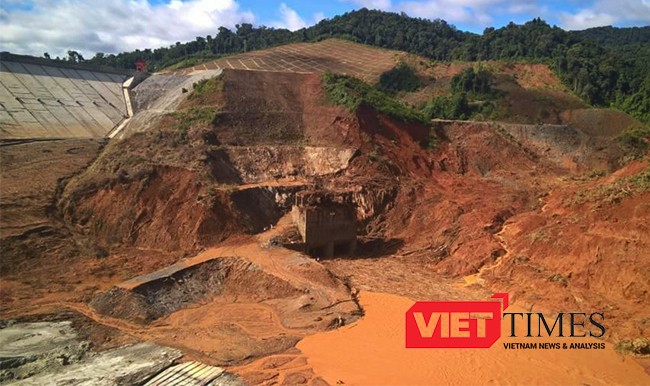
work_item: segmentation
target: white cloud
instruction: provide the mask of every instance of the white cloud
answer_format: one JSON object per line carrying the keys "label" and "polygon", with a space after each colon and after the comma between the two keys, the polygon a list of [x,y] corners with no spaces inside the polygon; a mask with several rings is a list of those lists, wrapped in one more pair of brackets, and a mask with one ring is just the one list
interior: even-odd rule
{"label": "white cloud", "polygon": [[[241,10],[236,0],[170,0],[154,5],[152,0],[0,0],[0,49],[17,53],[41,55],[46,51],[53,55],[64,55],[68,49],[76,49],[88,58],[98,52],[113,53],[137,49],[154,48],[192,40],[197,36],[215,35],[219,26],[231,28],[242,22],[255,23],[255,16],[250,12]],[[540,16],[567,29],[580,29],[603,25],[650,25],[650,0],[579,0],[582,7],[572,13],[552,13],[553,7],[540,1],[492,0],[338,0],[367,8],[398,12],[403,11],[411,16],[433,19],[443,19],[451,23],[478,29],[512,18],[518,20]],[[277,20],[270,22],[269,26],[298,30],[321,20],[326,16],[320,12],[304,18],[285,3],[280,3]]]}
{"label": "white cloud", "polygon": [[396,6],[399,11],[403,11],[411,16],[433,19],[442,19],[451,23],[464,23],[477,26],[488,26],[493,20],[491,13],[504,11],[503,9],[499,9],[498,4],[504,2],[504,0],[430,0],[426,1],[405,1]]}
{"label": "white cloud", "polygon": [[241,11],[235,0],[173,0],[168,3],[153,5],[146,0],[74,0],[60,1],[34,0],[31,10],[5,10],[0,13],[0,49],[17,53],[40,55],[47,50],[52,56],[63,55],[69,49],[75,49],[88,57],[97,52],[113,53],[148,48],[155,48],[192,40],[197,36],[216,35],[219,26],[234,27],[236,23],[248,22],[252,23],[255,19],[253,13]]}
{"label": "white cloud", "polygon": [[563,13],[560,16],[560,21],[563,28],[570,30],[581,30],[593,27],[612,25],[616,21],[615,17],[605,13],[596,12],[589,9],[584,9],[575,14]]}
{"label": "white cloud", "polygon": [[650,24],[650,0],[573,0],[587,5],[575,13],[562,13],[552,12],[552,6],[542,1],[536,0],[527,1],[515,0],[365,0],[339,0],[345,2],[353,3],[361,7],[397,12],[404,12],[411,16],[432,19],[442,19],[453,24],[461,24],[474,27],[488,27],[499,21],[510,18],[516,20],[524,18],[542,17],[551,23],[559,22],[563,28],[572,29],[581,29],[600,25],[621,24],[632,22],[639,24]]}
{"label": "white cloud", "polygon": [[360,7],[364,8],[381,10],[388,11],[392,9],[392,5],[391,0],[343,0],[343,1],[352,3],[356,4]]}
{"label": "white cloud", "polygon": [[294,31],[308,26],[306,22],[300,17],[296,11],[286,5],[285,3],[281,3],[279,11],[281,16],[281,20],[271,22],[271,27],[280,28],[285,28],[289,30]]}
{"label": "white cloud", "polygon": [[548,14],[548,6],[541,6],[536,3],[516,2],[507,6],[507,13],[516,15],[521,14],[530,15],[534,17]]}
{"label": "white cloud", "polygon": [[313,19],[314,23],[317,23],[327,18],[323,12],[318,12],[313,15]]}
{"label": "white cloud", "polygon": [[27,6],[31,4],[32,2],[32,0],[3,0],[4,3],[8,5],[21,6]]}
{"label": "white cloud", "polygon": [[589,7],[583,8],[575,13],[562,13],[559,18],[561,27],[570,30],[579,30],[593,27],[617,24],[635,23],[646,24],[650,23],[650,1],[646,0],[619,0],[615,1],[601,0],[597,0]]}

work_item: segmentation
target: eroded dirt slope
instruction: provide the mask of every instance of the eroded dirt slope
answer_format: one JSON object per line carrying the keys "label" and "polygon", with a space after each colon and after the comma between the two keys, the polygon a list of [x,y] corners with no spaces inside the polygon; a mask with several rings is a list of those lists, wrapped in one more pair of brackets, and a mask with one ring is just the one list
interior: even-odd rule
{"label": "eroded dirt slope", "polygon": [[[647,335],[648,306],[648,217],[647,160],[630,163],[624,147],[608,132],[596,141],[582,130],[532,125],[513,126],[475,122],[438,122],[431,126],[388,118],[363,104],[354,112],[331,104],[324,97],[317,74],[226,71],[209,94],[188,98],[176,113],[164,117],[159,126],[112,142],[92,165],[72,179],[48,202],[56,207],[53,218],[70,233],[65,240],[84,240],[88,247],[61,263],[60,250],[47,242],[37,256],[38,268],[24,262],[16,249],[3,249],[17,264],[3,274],[3,318],[67,307],[131,336],[183,349],[187,356],[214,364],[245,365],[255,358],[282,352],[288,356],[269,359],[264,366],[304,366],[304,358],[290,349],[304,336],[355,320],[358,312],[354,298],[359,289],[398,294],[413,299],[477,299],[492,291],[508,291],[514,304],[551,313],[568,308],[611,311],[613,318],[607,320],[610,341]],[[295,193],[308,187],[350,190],[357,205],[359,244],[358,256],[316,262],[278,242],[296,231],[285,220]],[[185,268],[217,258],[207,273],[168,275],[169,280],[151,286],[141,277],[176,263]],[[252,381],[283,379],[288,384],[297,379],[261,371],[256,365],[240,370]],[[309,368],[302,368],[305,380],[316,384],[323,380]],[[535,85],[541,81],[526,71],[520,87]],[[434,135],[438,144],[427,149],[422,142]],[[215,280],[211,291],[195,283]],[[152,306],[162,298],[167,306],[161,311]]]}
{"label": "eroded dirt slope", "polygon": [[650,313],[647,306],[650,302],[650,229],[647,222],[650,217],[650,165],[646,160],[629,164],[609,176],[583,180],[568,180],[545,196],[539,210],[517,215],[508,220],[499,236],[508,252],[494,265],[484,270],[481,276],[494,288],[502,288],[530,307],[546,310],[559,309],[589,309],[604,310],[607,314],[607,324],[611,330],[610,339],[646,337],[650,334]]}

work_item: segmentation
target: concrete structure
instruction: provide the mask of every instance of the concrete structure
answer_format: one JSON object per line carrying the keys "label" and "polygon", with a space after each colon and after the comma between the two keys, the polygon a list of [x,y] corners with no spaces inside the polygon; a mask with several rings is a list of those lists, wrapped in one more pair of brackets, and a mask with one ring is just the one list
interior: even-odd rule
{"label": "concrete structure", "polygon": [[123,84],[131,75],[82,69],[79,65],[66,67],[59,63],[50,65],[28,60],[21,61],[20,57],[12,56],[3,56],[0,65],[0,139],[57,138],[76,138],[105,137],[129,116]]}
{"label": "concrete structure", "polygon": [[227,372],[221,367],[210,366],[196,361],[190,361],[168,368],[143,385],[146,386],[166,386],[170,385],[187,386],[243,386],[244,384],[235,376]]}
{"label": "concrete structure", "polygon": [[331,257],[337,255],[352,255],[356,248],[356,211],[351,192],[316,191],[298,192],[292,211],[293,218],[298,228],[305,246],[305,252],[316,257]]}

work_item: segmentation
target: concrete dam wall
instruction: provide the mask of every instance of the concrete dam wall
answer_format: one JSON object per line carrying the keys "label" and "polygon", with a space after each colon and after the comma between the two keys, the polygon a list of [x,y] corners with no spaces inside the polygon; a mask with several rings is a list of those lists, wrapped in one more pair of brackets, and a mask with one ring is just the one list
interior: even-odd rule
{"label": "concrete dam wall", "polygon": [[130,76],[125,74],[111,73],[85,69],[7,60],[1,60],[0,65],[0,140],[52,138],[88,138],[105,137],[123,121],[128,117],[127,103],[122,85]]}

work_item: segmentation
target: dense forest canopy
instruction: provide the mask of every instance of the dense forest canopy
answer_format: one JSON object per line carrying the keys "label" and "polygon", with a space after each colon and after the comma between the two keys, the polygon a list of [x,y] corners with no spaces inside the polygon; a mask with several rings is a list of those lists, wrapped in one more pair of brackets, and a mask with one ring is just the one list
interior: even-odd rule
{"label": "dense forest canopy", "polygon": [[[470,61],[483,60],[532,61],[548,63],[570,89],[592,105],[618,107],[650,125],[650,27],[624,28],[603,27],[579,31],[564,31],[537,18],[522,25],[510,24],[502,28],[488,28],[480,35],[460,31],[444,21],[412,18],[402,14],[362,9],[324,20],[311,27],[292,32],[287,30],[253,26],[249,24],[238,25],[235,32],[220,26],[215,36],[199,37],[192,41],[161,48],[140,50],[113,55],[98,54],[85,61],[94,64],[133,69],[136,59],[147,60],[150,69],[157,70],[174,64],[188,65],[212,58],[290,43],[316,41],[332,37],[343,38],[370,45],[404,51],[441,61],[456,60]],[[80,56],[72,55],[71,60],[80,60]]]}
{"label": "dense forest canopy", "polygon": [[590,40],[600,45],[611,47],[618,47],[622,45],[626,45],[643,43],[648,44],[650,41],[650,27],[641,27],[619,28],[608,26],[606,27],[600,27],[592,28],[580,31],[573,31],[571,33],[585,39]]}

